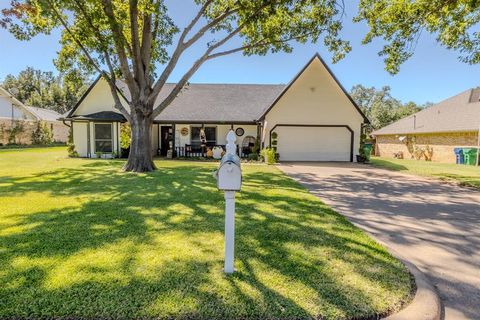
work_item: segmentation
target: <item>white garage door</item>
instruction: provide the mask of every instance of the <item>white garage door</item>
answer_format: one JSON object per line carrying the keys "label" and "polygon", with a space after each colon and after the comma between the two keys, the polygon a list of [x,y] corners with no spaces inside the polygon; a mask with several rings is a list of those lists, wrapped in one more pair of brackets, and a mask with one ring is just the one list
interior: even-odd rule
{"label": "white garage door", "polygon": [[277,151],[280,156],[280,161],[350,161],[350,155],[351,133],[346,127],[292,127],[280,126],[274,129],[278,136],[277,141]]}

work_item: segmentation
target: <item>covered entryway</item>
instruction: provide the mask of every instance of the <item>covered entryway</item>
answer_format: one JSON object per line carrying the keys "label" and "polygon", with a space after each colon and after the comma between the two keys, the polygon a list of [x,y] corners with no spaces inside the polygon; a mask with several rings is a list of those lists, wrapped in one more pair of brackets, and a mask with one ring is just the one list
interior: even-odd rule
{"label": "covered entryway", "polygon": [[277,151],[280,156],[280,161],[353,161],[353,132],[347,125],[307,125],[279,124],[272,129],[270,134],[277,133]]}

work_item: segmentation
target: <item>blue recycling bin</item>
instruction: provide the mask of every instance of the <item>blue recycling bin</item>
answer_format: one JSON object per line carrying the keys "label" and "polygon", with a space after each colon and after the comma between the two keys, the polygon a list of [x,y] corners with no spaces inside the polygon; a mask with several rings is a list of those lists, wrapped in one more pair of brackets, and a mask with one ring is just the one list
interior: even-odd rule
{"label": "blue recycling bin", "polygon": [[456,156],[456,164],[464,164],[464,157],[463,148],[454,148],[454,152]]}

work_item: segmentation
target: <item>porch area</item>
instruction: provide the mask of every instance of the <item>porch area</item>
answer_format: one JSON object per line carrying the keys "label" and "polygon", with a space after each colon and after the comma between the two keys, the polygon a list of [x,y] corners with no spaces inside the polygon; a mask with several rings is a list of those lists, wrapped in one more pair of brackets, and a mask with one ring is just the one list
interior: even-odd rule
{"label": "porch area", "polygon": [[257,146],[260,135],[260,125],[254,123],[234,124],[203,123],[189,124],[171,124],[155,123],[152,132],[153,137],[152,142],[154,145],[154,154],[161,157],[172,158],[220,158],[225,150],[227,133],[231,128],[235,131],[237,138],[237,154],[242,158],[246,158],[254,151]]}

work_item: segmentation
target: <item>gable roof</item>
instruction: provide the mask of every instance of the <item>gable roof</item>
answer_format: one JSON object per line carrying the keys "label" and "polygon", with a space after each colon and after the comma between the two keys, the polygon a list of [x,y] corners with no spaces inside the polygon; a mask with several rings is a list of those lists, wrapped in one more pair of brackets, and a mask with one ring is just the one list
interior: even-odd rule
{"label": "gable roof", "polygon": [[31,106],[27,106],[17,99],[4,88],[0,87],[0,93],[6,96],[18,107],[22,109],[26,112],[32,116],[37,120],[48,121],[56,121],[60,118],[60,114],[53,110],[35,107]]}
{"label": "gable roof", "polygon": [[73,115],[78,108],[91,91],[96,85],[102,77],[101,75],[98,75],[91,85],[88,88],[82,95],[78,101],[76,103],[72,109],[67,112],[67,114],[62,115],[62,119],[67,119],[73,117]]}
{"label": "gable roof", "polygon": [[12,94],[2,87],[0,87],[0,94],[4,95],[12,101],[14,105],[22,109],[27,113],[34,117],[34,118],[38,118],[38,116],[30,111],[22,102],[15,98]]}
{"label": "gable roof", "polygon": [[341,90],[350,101],[355,108],[358,112],[363,118],[365,123],[370,123],[369,119],[365,115],[357,104],[339,81],[332,71],[325,62],[318,52],[306,63],[306,64],[300,71],[287,85],[271,104],[263,113],[260,119],[264,119],[267,114],[283,96],[297,80],[312,63],[317,59],[318,59]]}
{"label": "gable roof", "polygon": [[421,133],[452,132],[479,131],[480,123],[480,88],[470,89],[411,115],[373,132],[372,135],[407,134]]}
{"label": "gable roof", "polygon": [[[330,75],[362,117],[367,124],[369,121],[329,68],[317,52],[296,76],[292,79],[288,85],[276,84],[191,84],[183,90],[171,104],[156,117],[153,121],[167,123],[179,123],[183,122],[194,123],[210,122],[227,123],[255,123],[262,120],[265,116],[281,97],[287,92],[290,87],[315,59],[319,59]],[[101,78],[100,75],[84,94],[65,118],[72,119],[91,115],[75,115],[75,111]],[[175,83],[166,83],[156,100],[157,105],[174,89]],[[130,100],[130,93],[125,82],[117,80],[117,89],[125,100]]]}

